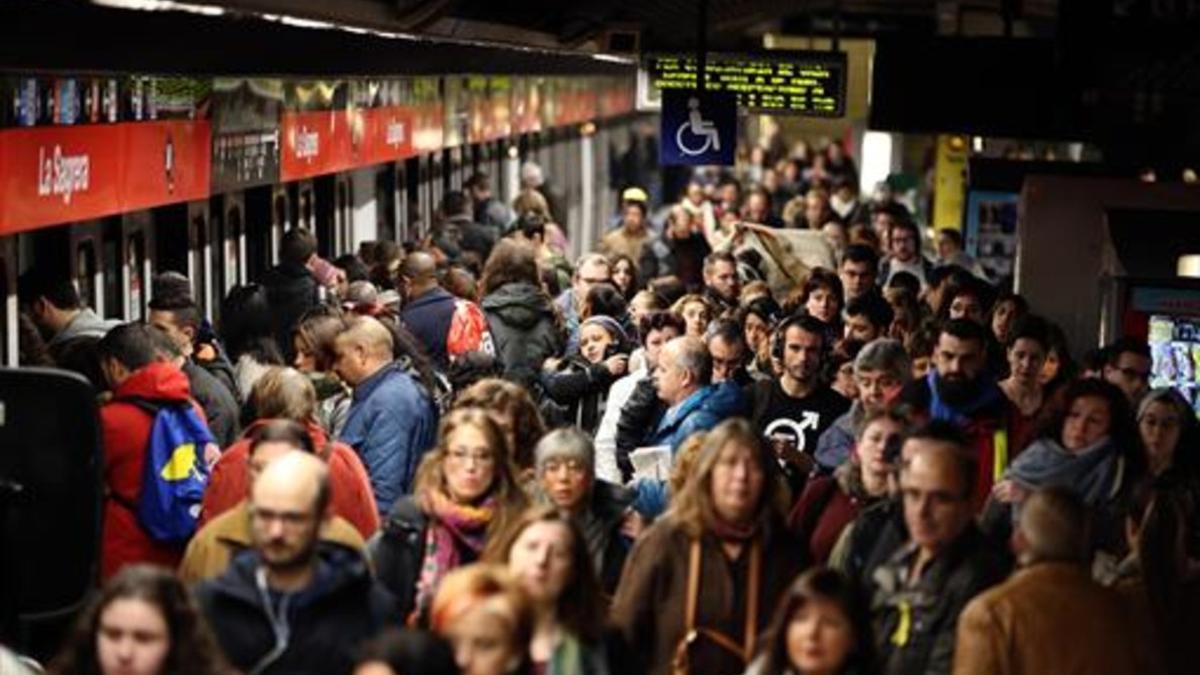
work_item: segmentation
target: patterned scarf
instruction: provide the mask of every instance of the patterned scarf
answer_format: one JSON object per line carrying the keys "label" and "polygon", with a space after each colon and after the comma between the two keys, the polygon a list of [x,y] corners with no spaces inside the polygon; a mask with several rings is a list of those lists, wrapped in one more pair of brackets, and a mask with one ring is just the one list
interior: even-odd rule
{"label": "patterned scarf", "polygon": [[454,502],[441,492],[432,492],[425,500],[426,512],[432,516],[426,532],[424,554],[417,584],[413,613],[408,618],[409,626],[417,626],[420,617],[425,616],[442,578],[453,569],[477,559],[485,545],[487,530],[495,512],[496,501],[492,496],[477,506],[463,505]]}

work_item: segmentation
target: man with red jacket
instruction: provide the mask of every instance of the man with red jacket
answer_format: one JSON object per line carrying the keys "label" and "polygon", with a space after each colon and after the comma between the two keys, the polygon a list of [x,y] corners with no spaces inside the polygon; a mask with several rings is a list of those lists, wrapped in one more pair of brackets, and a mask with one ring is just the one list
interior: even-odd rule
{"label": "man with red jacket", "polygon": [[107,580],[128,564],[143,562],[177,567],[184,547],[155,541],[139,524],[135,506],[140,498],[144,462],[154,419],[150,412],[127,399],[136,399],[173,404],[185,404],[191,402],[187,376],[176,366],[160,359],[166,339],[158,330],[145,324],[129,323],[112,328],[97,344],[99,362],[114,398],[99,409],[103,437],[105,493],[100,568],[101,580]]}

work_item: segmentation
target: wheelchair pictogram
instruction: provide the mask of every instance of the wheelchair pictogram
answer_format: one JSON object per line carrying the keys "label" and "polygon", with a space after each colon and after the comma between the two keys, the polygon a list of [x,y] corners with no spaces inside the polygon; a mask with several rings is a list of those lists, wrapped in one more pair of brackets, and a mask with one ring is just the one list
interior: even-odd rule
{"label": "wheelchair pictogram", "polygon": [[[680,152],[689,156],[698,156],[710,151],[719,152],[721,148],[719,134],[713,122],[704,119],[700,110],[700,103],[697,98],[693,97],[688,99],[689,119],[680,125],[675,136],[676,145]],[[696,138],[692,138],[691,145],[685,143],[685,137],[689,132],[692,137],[703,137],[703,142],[696,147]]]}

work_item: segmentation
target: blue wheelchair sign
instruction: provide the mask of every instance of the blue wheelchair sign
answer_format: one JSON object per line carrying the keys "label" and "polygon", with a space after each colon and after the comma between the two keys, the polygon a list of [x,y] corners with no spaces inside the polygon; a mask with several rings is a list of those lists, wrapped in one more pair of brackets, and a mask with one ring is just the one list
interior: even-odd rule
{"label": "blue wheelchair sign", "polygon": [[663,90],[662,97],[660,140],[660,156],[662,165],[733,165],[737,138],[737,107],[735,94],[726,92],[700,92],[688,90]]}

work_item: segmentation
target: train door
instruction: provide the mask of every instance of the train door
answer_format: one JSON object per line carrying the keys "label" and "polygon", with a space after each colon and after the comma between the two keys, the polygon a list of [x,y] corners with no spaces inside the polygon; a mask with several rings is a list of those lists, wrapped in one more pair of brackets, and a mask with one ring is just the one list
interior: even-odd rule
{"label": "train door", "polygon": [[353,214],[354,206],[351,179],[350,174],[339,174],[335,178],[336,201],[334,215],[334,223],[335,233],[332,259],[353,250]]}
{"label": "train door", "polygon": [[0,362],[13,368],[19,365],[19,313],[17,290],[17,237],[11,236],[0,239],[0,299],[3,303],[3,312],[0,316]]}
{"label": "train door", "polygon": [[106,308],[102,258],[103,253],[102,232],[102,224],[99,220],[75,224],[70,227],[71,277],[83,304],[91,308],[101,317],[113,314],[116,308]]}
{"label": "train door", "polygon": [[174,271],[183,274],[189,274],[189,235],[188,206],[185,202],[152,209],[151,213],[154,235],[154,266],[156,272]]}
{"label": "train door", "polygon": [[398,165],[394,162],[379,166],[374,176],[375,217],[377,226],[376,231],[376,239],[383,241],[398,241],[397,234],[397,203],[403,203],[398,201],[400,188]]}
{"label": "train door", "polygon": [[125,321],[140,321],[146,317],[150,281],[152,277],[152,259],[151,252],[153,250],[152,221],[149,211],[141,211],[122,215],[122,250],[121,269],[124,316]]}
{"label": "train door", "polygon": [[421,168],[419,158],[414,157],[405,160],[402,165],[403,173],[403,180],[397,183],[403,186],[403,198],[400,203],[399,207],[403,214],[402,219],[402,237],[404,241],[416,241],[421,237],[420,230],[423,220],[423,196],[421,186]]}
{"label": "train door", "polygon": [[464,147],[457,146],[443,151],[443,163],[446,173],[446,190],[460,190],[463,184],[464,154]]}
{"label": "train door", "polygon": [[244,216],[245,264],[244,283],[255,282],[261,279],[263,275],[272,265],[271,247],[273,210],[273,189],[269,186],[261,186],[245,190]]}
{"label": "train door", "polygon": [[444,171],[443,152],[434,152],[429,155],[430,167],[430,181],[431,193],[429,202],[430,218],[430,223],[432,223],[441,204],[443,196],[449,185],[448,178]]}
{"label": "train door", "polygon": [[211,321],[213,317],[214,287],[211,229],[207,202],[192,202],[188,205],[188,245],[189,249],[187,274],[192,283],[193,297],[202,314]]}
{"label": "train door", "polygon": [[289,224],[292,220],[294,192],[289,185],[277,185],[272,188],[272,205],[270,253],[271,265],[276,265],[279,261],[279,244],[284,233],[290,228]]}
{"label": "train door", "polygon": [[335,257],[336,244],[335,240],[337,227],[335,222],[336,202],[336,181],[334,175],[325,175],[314,178],[312,182],[312,200],[311,231],[316,236],[318,248],[318,254],[325,259],[331,260]]}

